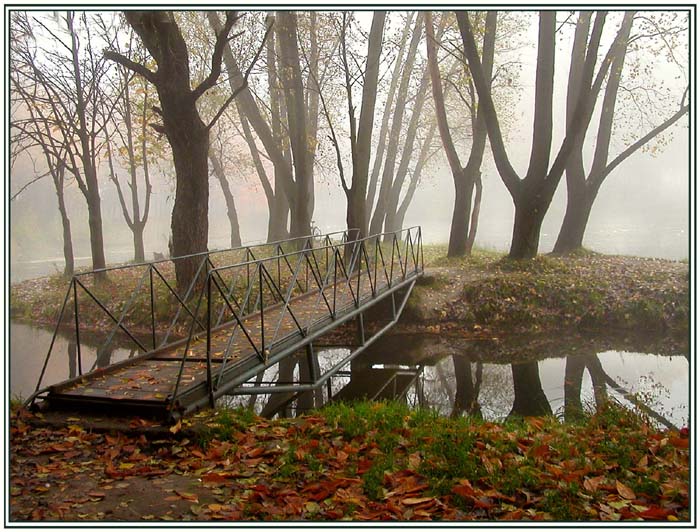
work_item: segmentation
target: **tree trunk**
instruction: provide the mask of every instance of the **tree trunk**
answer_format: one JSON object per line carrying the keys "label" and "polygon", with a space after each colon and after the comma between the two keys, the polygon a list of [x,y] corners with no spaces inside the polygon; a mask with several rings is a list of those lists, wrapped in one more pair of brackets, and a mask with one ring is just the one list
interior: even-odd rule
{"label": "tree trunk", "polygon": [[[88,220],[90,236],[90,242],[92,261],[92,269],[98,269],[105,268],[106,262],[104,251],[103,231],[102,226],[101,206],[99,193],[96,176],[93,185],[88,191]],[[101,274],[97,278],[104,278]]]}
{"label": "tree trunk", "polygon": [[592,208],[595,196],[588,193],[585,188],[582,191],[568,195],[567,205],[565,215],[555,245],[553,249],[553,253],[560,254],[570,253],[583,247],[583,239]]}
{"label": "tree trunk", "polygon": [[422,17],[417,17],[410,45],[403,68],[392,119],[392,124],[389,135],[386,150],[386,154],[376,206],[369,227],[370,234],[381,234],[384,225],[391,189],[395,174],[395,165],[399,150],[399,144],[408,94],[409,82],[412,76],[416,54],[421,35]]}
{"label": "tree trunk", "polygon": [[209,157],[212,164],[213,173],[219,182],[223,193],[227,209],[227,215],[230,227],[230,248],[241,247],[241,238],[236,206],[234,197],[232,193],[221,162],[215,154],[210,152]]}
{"label": "tree trunk", "polygon": [[62,178],[60,184],[55,180],[57,198],[59,211],[62,223],[63,239],[63,252],[65,264],[64,269],[64,277],[71,277],[74,272],[74,258],[70,222],[65,205],[62,183]]}
{"label": "tree trunk", "polygon": [[[78,134],[80,145],[80,156],[83,168],[87,192],[86,196],[88,211],[88,217],[92,262],[92,269],[98,269],[105,268],[106,264],[104,248],[99,187],[97,178],[95,154],[91,146],[87,122],[87,109],[83,87],[79,56],[79,40],[73,25],[74,13],[69,13],[66,20],[71,37],[71,47],[73,71],[76,90],[76,112],[80,127]],[[95,278],[100,279],[104,278],[104,274],[100,274]]]}
{"label": "tree trunk", "polygon": [[514,199],[515,207],[515,213],[511,247],[509,253],[509,258],[518,259],[534,258],[537,254],[538,250],[541,226],[548,207],[551,200],[545,201],[537,193],[533,198],[533,194],[524,190]]}
{"label": "tree trunk", "polygon": [[[209,144],[208,131],[198,115],[193,101],[190,109],[174,105],[166,114],[171,118],[166,123],[177,176],[175,198],[172,215],[171,226],[173,248],[172,253],[174,257],[178,257],[207,251],[208,229],[208,203],[209,197],[208,174],[208,160]],[[183,295],[194,278],[201,259],[193,258],[174,262],[178,289]],[[161,101],[165,112],[168,95],[161,95]]]}
{"label": "tree trunk", "polygon": [[481,176],[479,172],[475,180],[475,193],[474,200],[469,227],[469,233],[467,238],[466,251],[466,255],[471,255],[474,246],[478,225],[483,188]]}
{"label": "tree trunk", "polygon": [[[346,218],[348,230],[359,230],[358,238],[362,238],[368,235],[369,222],[366,207],[367,200],[366,196],[369,177],[369,166],[371,154],[371,146],[379,71],[379,67],[386,16],[386,11],[375,11],[373,17],[369,35],[365,73],[365,77],[362,94],[362,106],[355,139],[350,138],[353,148],[353,161],[352,184],[349,190],[346,194],[348,201]],[[348,91],[350,111],[352,109],[352,99]],[[346,85],[348,75],[346,71]]]}
{"label": "tree trunk", "polygon": [[391,81],[387,95],[377,142],[375,155],[367,192],[367,208],[370,212],[373,207],[376,193],[376,189],[384,158],[384,154],[386,146],[386,139],[389,128],[389,123],[392,113],[394,98],[400,77],[401,65],[402,67],[405,47],[410,31],[413,14],[410,14],[403,30],[398,52],[392,74]]}
{"label": "tree trunk", "polygon": [[140,223],[135,223],[132,229],[134,246],[134,262],[139,263],[145,262],[145,252],[143,234],[145,225]]}
{"label": "tree trunk", "polygon": [[[289,205],[286,196],[280,186],[275,194],[270,215],[268,226],[268,231],[267,242],[273,242],[289,238],[288,224],[289,214]],[[278,186],[276,183],[275,187],[277,190]]]}
{"label": "tree trunk", "polygon": [[469,230],[471,214],[471,204],[474,187],[474,175],[467,175],[467,169],[463,169],[460,176],[453,173],[453,180],[455,188],[455,198],[448,248],[448,257],[458,257],[466,254],[467,246],[467,241]]}
{"label": "tree trunk", "polygon": [[[394,232],[403,228],[405,216],[408,208],[414,196],[423,169],[429,158],[430,149],[437,125],[433,122],[421,146],[415,167],[403,199],[399,205],[399,201],[401,190],[399,183],[395,183],[392,193],[392,200],[387,214],[386,227],[386,232]],[[401,167],[397,176],[397,181],[401,176]],[[401,178],[401,185],[406,177]],[[406,164],[406,172],[408,165]]]}
{"label": "tree trunk", "polygon": [[509,253],[509,257],[515,259],[523,259],[534,258],[537,254],[539,242],[539,237],[543,216],[537,212],[536,208],[530,206],[516,205],[514,226],[513,230],[511,247]]}
{"label": "tree trunk", "polygon": [[551,407],[546,396],[543,392],[539,374],[538,361],[523,363],[515,363],[511,365],[512,369],[514,390],[514,403],[511,411],[508,417],[518,417],[552,415]]}
{"label": "tree trunk", "polygon": [[293,158],[293,163],[296,186],[294,196],[288,199],[291,213],[290,230],[292,238],[310,234],[314,195],[312,176],[308,175],[310,154],[306,111],[297,34],[297,14],[280,10],[277,14],[277,35],[280,45],[280,63],[282,70],[280,78],[285,98],[289,135]]}

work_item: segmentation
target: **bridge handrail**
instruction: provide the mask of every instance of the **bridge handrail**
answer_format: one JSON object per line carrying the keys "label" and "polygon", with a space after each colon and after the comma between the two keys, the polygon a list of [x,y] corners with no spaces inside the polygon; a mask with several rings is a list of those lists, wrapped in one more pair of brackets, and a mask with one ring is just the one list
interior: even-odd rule
{"label": "bridge handrail", "polygon": [[[35,391],[26,402],[32,404],[39,395],[51,389],[54,385],[41,388],[42,383],[65,312],[72,293],[75,316],[75,334],[78,358],[78,375],[58,384],[64,385],[92,372],[96,367],[83,374],[81,350],[78,299],[78,288],[82,289],[116,324],[114,330],[107,336],[107,346],[119,328],[144,352],[137,357],[147,356],[154,350],[165,348],[171,344],[164,345],[174,324],[171,324],[162,342],[156,348],[156,330],[153,312],[154,307],[153,278],[157,274],[179,301],[175,322],[184,307],[191,318],[189,335],[172,343],[183,342],[186,347],[183,353],[180,374],[170,397],[172,406],[178,396],[179,381],[185,363],[190,342],[203,331],[207,330],[207,343],[211,341],[211,310],[212,304],[211,285],[218,275],[229,294],[228,298],[217,286],[227,305],[233,294],[234,284],[228,291],[228,284],[221,276],[221,272],[237,268],[255,266],[255,274],[259,276],[266,275],[269,282],[277,291],[279,297],[275,304],[280,303],[285,307],[279,318],[280,324],[285,312],[289,308],[291,296],[294,292],[294,283],[299,284],[299,268],[304,265],[303,259],[309,260],[309,253],[326,251],[325,276],[321,274],[321,267],[308,264],[306,274],[306,292],[312,281],[318,288],[318,302],[326,298],[325,292],[333,279],[333,309],[330,316],[335,320],[337,280],[348,285],[354,305],[359,305],[363,253],[366,266],[366,274],[374,297],[377,283],[378,267],[381,266],[389,287],[394,277],[395,253],[398,257],[402,275],[406,277],[409,255],[408,251],[410,243],[412,262],[416,272],[423,269],[421,226],[412,226],[408,228],[351,239],[352,234],[359,234],[359,230],[353,229],[332,232],[322,235],[315,234],[267,243],[243,246],[222,250],[207,251],[179,257],[166,258],[137,264],[119,265],[75,274],[71,280],[59,314],[54,332]],[[80,279],[91,274],[127,269],[130,268],[145,268],[137,284],[119,311],[111,312],[90,290]],[[153,341],[153,348],[149,351],[125,325],[124,318],[136,301],[135,294],[143,286],[148,284],[146,277],[150,277],[151,303],[151,322]],[[159,270],[157,266],[164,263],[202,256],[197,273],[187,290],[184,301]],[[245,257],[253,259],[217,267],[209,257],[227,252],[246,251]],[[277,284],[266,266],[276,260],[278,271],[283,260],[293,276],[292,284],[282,287],[279,271]],[[254,250],[271,246],[276,254],[255,259]],[[391,262],[385,262],[381,243],[387,243],[391,236]],[[291,332],[278,339],[279,322],[270,344],[263,340],[262,352],[268,346],[284,340]],[[203,324],[204,316],[200,316],[205,290],[207,290],[207,325]],[[290,252],[284,252],[283,246],[296,243],[303,242],[303,248]],[[213,382],[211,372],[211,350],[207,348],[208,378],[210,386]],[[242,307],[237,302],[238,312],[230,309],[245,332],[245,328],[240,321]],[[253,310],[260,304],[261,320],[266,309],[260,293],[260,300],[255,302]],[[357,266],[357,295],[350,283]],[[295,272],[288,258],[297,256],[300,261]],[[405,253],[403,257],[398,242],[406,239]],[[368,254],[366,245],[374,241],[374,251]],[[370,268],[369,255],[373,255],[374,275]],[[205,285],[200,285],[198,280],[205,271]],[[226,306],[223,306],[216,326],[217,330]],[[198,293],[197,303],[191,296],[195,287]],[[338,258],[342,248],[346,249],[345,259]],[[329,252],[333,253],[332,269],[328,258]],[[341,241],[335,242],[331,239],[341,234]],[[249,341],[257,352],[255,342],[249,337]],[[339,269],[343,270],[341,279],[337,278]],[[310,270],[314,279],[307,278]],[[317,261],[315,253],[312,260]],[[248,279],[249,288],[253,286]],[[286,297],[281,291],[287,291]]]}
{"label": "bridge handrail", "polygon": [[[121,329],[142,351],[144,347],[122,322],[123,318],[133,301],[129,301],[117,319],[80,279],[86,276],[120,270],[140,268],[146,268],[140,281],[147,275],[151,276],[151,303],[153,347],[155,350],[155,323],[153,315],[154,298],[152,274],[156,272],[172,294],[177,298],[179,304],[176,317],[170,325],[159,347],[163,347],[183,307],[193,319],[197,320],[197,312],[193,312],[183,299],[188,300],[205,261],[213,255],[234,251],[244,250],[254,256],[252,250],[272,246],[279,247],[283,244],[301,240],[318,239],[324,239],[328,241],[332,236],[342,235],[341,241],[347,240],[349,234],[360,230],[352,228],[330,232],[325,234],[312,234],[264,243],[251,244],[220,250],[205,251],[177,257],[171,257],[139,263],[118,265],[81,272],[74,273],[70,280],[56,323],[47,353],[34,391],[25,403],[29,405],[35,400],[38,395],[47,391],[49,387],[41,387],[69,299],[73,296],[73,300],[79,377],[84,375],[82,368],[82,359],[78,310],[78,286],[116,323],[116,327],[108,336],[107,346],[117,329]],[[174,262],[199,257],[205,257],[182,299],[158,269],[157,265],[170,262]],[[139,281],[128,299],[133,300],[134,293],[140,289]]]}
{"label": "bridge handrail", "polygon": [[[395,231],[385,232],[364,237],[360,239],[346,241],[334,244],[329,244],[315,247],[314,250],[334,249],[345,246],[365,241],[377,239],[384,236],[393,235],[416,230],[420,233],[421,226],[411,226],[411,227]],[[274,261],[281,258],[290,257],[303,253],[304,250],[297,250],[280,255],[276,255],[233,264],[214,268],[209,272],[219,272],[243,266],[256,264],[261,262]]]}
{"label": "bridge handrail", "polygon": [[[420,226],[414,226],[404,229],[380,233],[353,240],[313,247],[306,245],[301,250],[210,269],[198,300],[195,316],[199,315],[205,288],[207,292],[206,315],[206,343],[207,382],[213,402],[214,378],[212,371],[211,328],[212,286],[213,281],[226,305],[229,309],[236,323],[233,328],[222,357],[217,383],[219,383],[226,366],[233,337],[241,329],[254,353],[267,365],[264,319],[265,307],[262,298],[263,270],[269,288],[274,287],[281,300],[282,308],[270,346],[298,332],[294,330],[279,340],[277,336],[284,315],[288,311],[300,333],[304,336],[304,331],[289,306],[295,283],[304,260],[310,265],[309,254],[333,249],[333,268],[326,262],[326,274],[321,283],[321,271],[316,272],[311,265],[314,280],[318,289],[318,305],[323,297],[331,318],[336,319],[336,299],[338,263],[341,269],[355,306],[359,307],[361,291],[362,259],[364,255],[372,296],[376,296],[378,260],[381,256],[382,268],[390,289],[394,280],[394,252],[396,251],[403,281],[408,273],[409,244],[411,248],[411,256],[415,273],[423,270],[422,235]],[[215,276],[221,277],[219,272],[255,265],[254,279],[258,275],[259,298],[254,307],[260,302],[261,346],[257,346],[241,319],[222,290]],[[276,260],[279,267],[280,258],[284,258],[293,275],[285,297],[282,292],[281,280],[277,284],[264,264]],[[194,318],[191,323],[189,336],[184,349],[179,371],[171,396],[171,407],[175,406],[190,344],[193,336],[195,323]],[[389,273],[381,249],[380,238],[392,235],[392,255]],[[352,245],[352,252],[346,268],[343,260],[338,261],[339,248]],[[366,246],[369,241],[374,241],[374,282]],[[330,285],[331,272],[333,275],[333,304],[331,308],[324,292]],[[401,253],[397,238],[405,235],[406,241],[405,258]],[[357,294],[353,289],[350,278],[357,266]],[[288,257],[299,257],[296,268],[291,268]],[[249,278],[246,299],[248,300],[252,285]]]}
{"label": "bridge handrail", "polygon": [[167,257],[160,259],[138,263],[133,263],[117,265],[80,272],[73,273],[72,278],[86,276],[98,273],[102,273],[131,268],[135,268],[199,257],[241,250],[272,246],[305,239],[314,238],[318,239],[340,234],[346,235],[350,232],[355,231],[360,231],[357,229],[347,229],[319,235],[312,234],[264,243],[251,243],[231,248],[211,250],[173,257]]}

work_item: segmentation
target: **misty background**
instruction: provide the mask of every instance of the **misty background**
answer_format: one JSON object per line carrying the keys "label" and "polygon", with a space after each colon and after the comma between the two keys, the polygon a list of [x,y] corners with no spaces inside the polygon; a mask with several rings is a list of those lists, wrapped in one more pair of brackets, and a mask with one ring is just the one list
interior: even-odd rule
{"label": "misty background", "polygon": [[[667,134],[668,144],[654,153],[639,151],[617,168],[605,182],[595,203],[584,240],[584,247],[598,252],[680,260],[689,258],[690,152],[686,117],[672,127]],[[54,188],[48,177],[29,187],[10,204],[10,277],[12,282],[61,272],[63,267],[61,225]],[[429,161],[407,215],[404,226],[422,225],[424,243],[447,243],[454,198],[453,179],[441,149]],[[527,165],[531,146],[537,25],[535,13],[520,37],[524,44],[516,51],[520,62],[519,97],[513,108],[511,125],[507,133],[506,147],[516,169],[522,171]],[[496,170],[488,146],[482,169],[484,190],[476,246],[490,250],[507,251],[511,240],[514,209],[512,201]],[[267,232],[268,212],[264,194],[252,166],[247,165],[228,179],[236,199],[243,243],[264,242]],[[174,192],[174,169],[166,161],[154,169],[151,211],[144,233],[147,260],[153,259],[153,253],[167,253]],[[100,190],[107,262],[129,262],[133,257],[133,237],[122,216],[116,189],[107,177],[107,161],[102,161]],[[317,167],[314,222],[324,232],[345,228],[346,199],[332,165]],[[90,266],[90,249],[86,205],[74,182],[66,186],[66,202],[70,217],[77,268]],[[223,194],[216,179],[210,179],[209,222],[209,249],[229,248],[229,226]],[[562,141],[570,42],[563,38],[557,50],[557,68],[555,76],[555,151]],[[566,184],[563,178],[542,227],[540,254],[551,251],[563,218],[566,204]],[[35,177],[38,172],[29,157],[20,157],[12,168],[9,189],[12,194]],[[667,77],[673,84],[671,67],[660,64],[653,69],[655,76]],[[623,149],[613,141],[612,157]],[[117,168],[117,174],[124,178],[127,171]],[[624,131],[625,124],[615,124]],[[241,145],[243,156],[248,155]]]}

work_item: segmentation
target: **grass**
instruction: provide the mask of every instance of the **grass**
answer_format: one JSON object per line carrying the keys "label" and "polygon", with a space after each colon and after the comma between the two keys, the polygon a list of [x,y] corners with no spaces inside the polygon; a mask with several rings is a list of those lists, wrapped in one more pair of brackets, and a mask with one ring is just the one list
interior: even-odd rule
{"label": "grass", "polygon": [[[19,457],[47,454],[51,464],[61,464],[61,470],[76,471],[82,467],[90,478],[100,478],[103,459],[111,464],[116,442],[123,451],[120,463],[132,456],[145,471],[172,472],[190,479],[200,499],[197,517],[216,512],[219,505],[206,503],[214,493],[222,496],[218,501],[252,519],[281,519],[280,508],[286,518],[349,519],[528,519],[560,520],[661,518],[688,519],[688,440],[675,431],[657,431],[642,417],[614,403],[575,422],[562,422],[555,417],[529,418],[496,423],[467,417],[445,418],[425,409],[410,410],[404,403],[334,403],[310,414],[293,419],[266,420],[245,409],[208,411],[182,422],[183,428],[202,430],[202,438],[175,439],[171,445],[159,438],[157,445],[148,445],[140,438],[121,435],[108,437],[70,427],[63,429],[34,428],[26,422],[30,413],[14,411],[11,424],[13,452]],[[45,477],[37,474],[33,459],[13,462],[13,476],[24,483],[12,486],[18,498],[27,482],[45,484]],[[68,430],[86,440],[75,462],[59,444],[68,440]],[[17,505],[31,512],[37,503],[37,494],[30,489]],[[94,465],[85,468],[86,453],[95,452]],[[216,484],[208,495],[203,475]],[[192,502],[173,498],[173,504],[181,502],[187,512]],[[136,466],[125,470],[126,481],[135,474]],[[45,492],[62,498],[62,489]],[[141,450],[139,455],[130,454],[133,447]],[[233,488],[221,489],[221,482]]]}
{"label": "grass", "polygon": [[[521,511],[522,504],[544,518],[564,521],[599,518],[596,505],[613,503],[623,514],[631,502],[618,495],[618,482],[634,491],[638,508],[655,507],[659,500],[688,503],[678,482],[687,482],[687,455],[680,451],[677,435],[655,432],[644,417],[612,402],[598,412],[586,414],[577,420],[564,422],[555,417],[512,419],[497,423],[468,417],[446,418],[427,408],[412,410],[399,402],[331,403],[309,417],[268,421],[257,417],[248,410],[218,411],[207,425],[213,429],[208,434],[209,444],[218,445],[227,438],[238,439],[252,431],[263,442],[271,439],[284,447],[277,462],[274,478],[267,481],[295,485],[321,478],[357,478],[363,495],[376,504],[384,504],[391,495],[413,484],[422,486],[421,497],[435,497],[467,513],[473,513],[483,507],[491,517],[497,506],[502,513]],[[582,486],[591,477],[607,487],[594,492]],[[343,463],[337,462],[338,450],[347,450]],[[283,444],[279,440],[279,434],[286,434]]]}
{"label": "grass", "polygon": [[[426,266],[442,268],[427,277],[416,290],[409,307],[410,316],[418,321],[435,319],[458,323],[463,328],[487,328],[492,332],[519,332],[558,329],[564,327],[639,329],[663,332],[687,332],[689,320],[688,278],[687,264],[672,261],[603,255],[586,250],[566,256],[541,255],[531,259],[514,260],[496,252],[476,249],[470,257],[446,258],[446,246],[432,245],[424,248]],[[434,308],[429,292],[442,290],[446,283],[463,273],[467,273],[457,300],[444,302],[442,308]]]}

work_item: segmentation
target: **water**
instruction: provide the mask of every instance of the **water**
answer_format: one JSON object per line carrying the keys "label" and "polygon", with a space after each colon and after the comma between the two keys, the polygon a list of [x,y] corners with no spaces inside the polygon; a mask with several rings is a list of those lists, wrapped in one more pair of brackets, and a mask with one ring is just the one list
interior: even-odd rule
{"label": "water", "polygon": [[[689,353],[687,341],[664,337],[612,335],[558,335],[554,337],[539,334],[499,340],[469,340],[432,335],[390,335],[380,339],[318,390],[296,397],[291,394],[255,394],[226,398],[223,402],[232,406],[251,406],[264,415],[293,415],[324,404],[330,397],[351,399],[359,396],[401,400],[411,405],[434,408],[446,416],[479,410],[485,419],[502,420],[514,410],[524,415],[551,413],[562,416],[565,412],[565,403],[582,410],[594,410],[597,396],[603,389],[608,396],[630,406],[629,394],[634,394],[643,405],[647,413],[678,427],[689,425]],[[34,391],[52,336],[52,331],[14,322],[10,326],[10,391],[12,396],[26,398]],[[106,349],[102,347],[105,340],[81,333],[81,354],[83,372],[136,355],[135,350],[115,342]],[[79,368],[74,338],[59,334],[42,384],[52,384],[75,376]],[[261,386],[308,380],[305,355],[269,368],[254,384]],[[347,348],[318,349],[318,365],[322,374],[348,355]]]}

